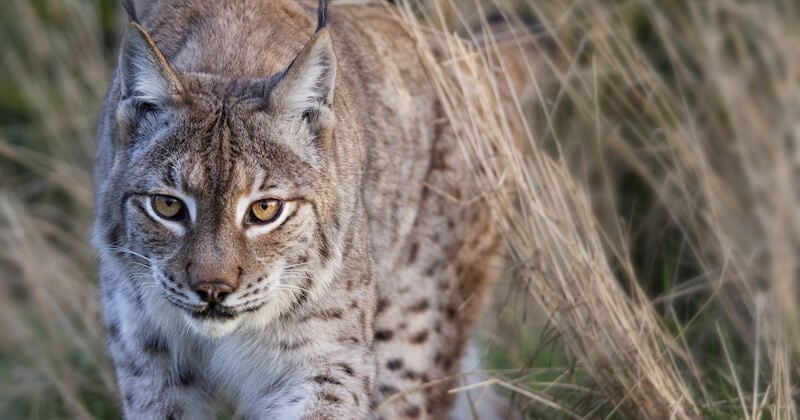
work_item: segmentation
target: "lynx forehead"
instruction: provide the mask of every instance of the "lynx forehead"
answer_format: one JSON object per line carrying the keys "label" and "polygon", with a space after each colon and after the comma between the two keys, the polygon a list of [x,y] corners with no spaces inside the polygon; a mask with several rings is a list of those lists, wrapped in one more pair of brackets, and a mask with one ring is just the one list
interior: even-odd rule
{"label": "lynx forehead", "polygon": [[[93,239],[99,251],[103,311],[126,418],[212,418],[217,403],[230,403],[246,418],[445,418],[454,404],[448,391],[461,368],[460,362],[472,327],[496,273],[499,244],[497,232],[481,205],[453,205],[452,197],[470,199],[479,192],[470,180],[473,168],[461,157],[410,36],[391,8],[381,5],[335,5],[329,15],[325,2],[242,0],[219,2],[196,0],[153,0],[146,9],[127,1],[131,21],[121,45],[118,69],[101,113],[96,164],[96,219]],[[484,416],[495,417],[494,408],[484,403]]]}

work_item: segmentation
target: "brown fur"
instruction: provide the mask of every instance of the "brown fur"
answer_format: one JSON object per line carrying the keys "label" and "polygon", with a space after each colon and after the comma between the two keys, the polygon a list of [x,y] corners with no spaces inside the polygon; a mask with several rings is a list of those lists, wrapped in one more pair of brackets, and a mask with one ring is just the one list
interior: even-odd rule
{"label": "brown fur", "polygon": [[[255,298],[265,283],[263,274],[279,259],[321,268],[338,259],[332,284],[315,285],[313,273],[295,285],[311,292],[293,294],[262,329],[259,346],[278,350],[289,366],[310,366],[309,382],[316,391],[304,410],[304,418],[338,418],[367,415],[389,418],[446,418],[453,400],[446,391],[458,382],[440,379],[458,375],[463,351],[499,265],[500,238],[471,181],[473,169],[461,154],[424,71],[413,40],[387,7],[334,5],[329,11],[327,27],[309,39],[317,27],[315,2],[248,0],[225,1],[158,0],[137,15],[141,25],[132,24],[127,37],[143,37],[154,50],[170,88],[169,113],[150,122],[126,107],[119,76],[112,85],[101,118],[97,164],[97,243],[102,250],[120,247],[156,261],[165,275],[165,286],[178,296],[191,294],[192,283],[220,279],[235,285],[241,299]],[[130,364],[142,362],[144,372],[177,370],[162,353],[181,347],[206,349],[203,339],[180,337],[174,342],[156,335],[143,341],[173,344],[145,347],[157,350],[140,359],[133,344],[161,325],[143,315],[133,326],[121,328],[132,338],[109,340],[120,378],[127,415],[153,413],[192,416],[179,392],[160,388],[163,400],[140,391],[147,384]],[[283,111],[293,75],[290,64],[307,62],[317,44],[331,42],[336,57],[335,90],[330,116],[323,108],[309,118],[310,130],[290,131]],[[252,238],[244,234],[239,220],[226,216],[235,212],[236,200],[263,174],[265,184],[280,184],[298,204],[291,217],[270,233]],[[161,184],[177,186],[197,200],[197,218],[182,236],[158,226],[144,210],[150,192]],[[141,284],[102,271],[106,323],[117,332],[124,313],[144,312],[128,295],[150,300]],[[184,363],[200,386],[194,399],[211,398],[219,376],[202,370],[212,357],[197,349],[196,360]],[[102,259],[133,267],[137,260],[132,254],[111,252]],[[141,140],[158,135],[160,124],[177,125],[167,138]],[[260,412],[244,412],[257,418]]]}

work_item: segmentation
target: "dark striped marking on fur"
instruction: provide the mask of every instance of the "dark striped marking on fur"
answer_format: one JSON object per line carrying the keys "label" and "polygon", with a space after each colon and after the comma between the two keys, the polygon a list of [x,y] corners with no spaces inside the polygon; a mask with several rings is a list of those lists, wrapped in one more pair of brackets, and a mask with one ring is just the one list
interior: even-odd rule
{"label": "dark striped marking on fur", "polygon": [[319,0],[318,7],[318,22],[317,27],[315,32],[318,32],[324,28],[325,28],[327,21],[327,14],[328,0]]}

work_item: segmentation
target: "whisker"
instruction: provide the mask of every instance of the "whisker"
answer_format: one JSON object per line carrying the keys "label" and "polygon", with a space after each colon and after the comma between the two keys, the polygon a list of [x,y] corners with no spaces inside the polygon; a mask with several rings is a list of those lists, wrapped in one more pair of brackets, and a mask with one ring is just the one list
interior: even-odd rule
{"label": "whisker", "polygon": [[136,261],[132,261],[131,264],[132,264],[146,268],[152,270],[152,267],[146,264]]}
{"label": "whisker", "polygon": [[108,245],[104,247],[109,250],[129,254],[141,258],[152,264],[156,262],[154,260],[142,254],[126,248],[115,245]]}
{"label": "whisker", "polygon": [[281,274],[281,277],[294,276],[310,276],[311,274],[310,272],[302,271],[289,271]]}
{"label": "whisker", "polygon": [[276,290],[280,290],[281,289],[286,290],[297,291],[310,292],[311,290],[307,288],[305,288],[298,286],[281,284],[276,286]]}
{"label": "whisker", "polygon": [[310,280],[310,277],[306,276],[289,276],[287,277],[281,277],[277,283],[276,284],[280,285],[284,284],[295,285],[294,282],[283,282],[286,280]]}
{"label": "whisker", "polygon": [[306,265],[310,265],[312,263],[309,261],[305,261],[307,262],[303,262],[290,265],[283,267],[284,270],[288,270],[294,268]]}

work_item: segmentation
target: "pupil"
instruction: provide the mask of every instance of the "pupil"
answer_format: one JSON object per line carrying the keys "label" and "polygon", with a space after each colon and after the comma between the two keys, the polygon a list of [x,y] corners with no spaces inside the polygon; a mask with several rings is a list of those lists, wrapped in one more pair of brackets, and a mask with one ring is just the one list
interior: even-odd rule
{"label": "pupil", "polygon": [[261,204],[262,210],[267,210],[270,206],[271,208],[271,203],[266,201],[263,201]]}

